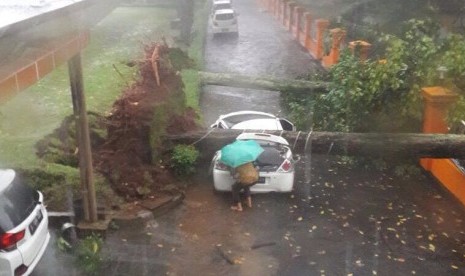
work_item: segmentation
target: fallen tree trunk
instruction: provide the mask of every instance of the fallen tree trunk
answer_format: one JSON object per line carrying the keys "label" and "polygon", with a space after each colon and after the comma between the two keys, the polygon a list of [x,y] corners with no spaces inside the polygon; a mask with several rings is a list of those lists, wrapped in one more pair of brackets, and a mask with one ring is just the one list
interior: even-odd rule
{"label": "fallen tree trunk", "polygon": [[[340,155],[354,155],[372,157],[411,157],[422,158],[426,157],[437,158],[448,158],[465,159],[465,135],[442,134],[390,133],[352,133],[330,132],[299,132],[277,131],[265,131],[265,133],[280,135],[286,139],[295,153],[304,153],[309,152],[316,153]],[[243,130],[231,130],[213,129],[186,133],[178,135],[167,136],[168,139],[175,143],[191,144],[196,143],[200,148],[218,150],[223,146],[233,141]],[[246,132],[254,132],[251,129]]]}
{"label": "fallen tree trunk", "polygon": [[212,85],[227,86],[245,88],[259,89],[281,91],[317,92],[322,93],[328,90],[329,83],[325,82],[311,81],[287,79],[283,79],[267,76],[269,77],[255,77],[236,74],[204,72],[199,72],[200,81],[202,85]]}

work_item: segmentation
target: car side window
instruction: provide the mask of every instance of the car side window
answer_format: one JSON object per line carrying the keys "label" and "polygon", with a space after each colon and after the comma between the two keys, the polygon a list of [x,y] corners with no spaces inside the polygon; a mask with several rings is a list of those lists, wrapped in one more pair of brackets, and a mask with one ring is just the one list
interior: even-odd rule
{"label": "car side window", "polygon": [[289,121],[285,119],[281,118],[279,120],[283,129],[283,130],[288,131],[293,131],[295,130],[295,126]]}

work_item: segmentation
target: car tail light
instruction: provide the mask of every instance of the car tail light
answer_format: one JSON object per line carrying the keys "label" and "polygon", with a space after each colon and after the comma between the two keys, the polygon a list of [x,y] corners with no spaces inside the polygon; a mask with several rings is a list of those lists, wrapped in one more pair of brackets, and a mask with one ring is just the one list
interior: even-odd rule
{"label": "car tail light", "polygon": [[14,274],[16,276],[24,275],[27,271],[28,267],[23,264],[21,265],[15,269]]}
{"label": "car tail light", "polygon": [[229,167],[223,163],[221,162],[216,162],[215,167],[215,169],[219,170],[228,171],[229,169]]}
{"label": "car tail light", "polygon": [[277,171],[280,172],[292,172],[293,170],[293,165],[287,158],[282,164],[279,170]]}
{"label": "car tail light", "polygon": [[22,230],[22,231],[15,233],[5,233],[0,235],[0,249],[2,249],[6,250],[10,249],[16,245],[16,243],[23,239],[25,235],[25,230]]}

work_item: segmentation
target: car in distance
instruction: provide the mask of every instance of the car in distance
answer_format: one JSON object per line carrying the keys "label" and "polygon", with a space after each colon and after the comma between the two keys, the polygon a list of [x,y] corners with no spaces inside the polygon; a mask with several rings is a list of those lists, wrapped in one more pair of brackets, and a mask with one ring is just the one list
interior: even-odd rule
{"label": "car in distance", "polygon": [[232,4],[230,0],[221,0],[213,2],[211,11],[211,15],[213,16],[215,12],[215,11],[223,9],[233,9]]}
{"label": "car in distance", "polygon": [[[294,160],[288,141],[282,137],[264,133],[242,133],[235,140],[254,140],[258,142],[264,150],[254,162],[259,171],[259,180],[257,184],[253,185],[250,189],[252,193],[280,192],[290,192],[293,190],[295,171],[295,163],[298,160]],[[221,151],[217,151],[212,160],[212,169],[214,188],[217,191],[231,191],[234,180],[230,172],[230,167],[224,164],[220,161],[221,157]]]}
{"label": "car in distance", "polygon": [[21,181],[14,170],[10,169],[0,169],[0,275],[27,275],[31,273],[41,258],[50,240],[50,235],[48,229],[48,218],[46,209],[43,203],[43,195],[38,191],[31,188]]}
{"label": "car in distance", "polygon": [[277,117],[275,115],[263,112],[255,111],[238,111],[219,116],[219,118],[210,126],[211,128],[230,129],[242,129],[265,130],[278,130],[295,131],[296,129],[293,123],[286,119]]}
{"label": "car in distance", "polygon": [[211,17],[211,26],[213,34],[214,35],[222,33],[233,33],[237,35],[238,33],[238,25],[237,16],[236,12],[232,9],[221,9],[214,11]]}

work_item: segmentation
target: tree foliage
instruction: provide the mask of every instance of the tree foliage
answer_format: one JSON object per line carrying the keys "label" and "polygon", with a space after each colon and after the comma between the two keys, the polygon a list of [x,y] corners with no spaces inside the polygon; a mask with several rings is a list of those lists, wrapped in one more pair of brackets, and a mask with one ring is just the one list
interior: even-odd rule
{"label": "tree foliage", "polygon": [[[409,20],[400,36],[386,35],[381,38],[386,46],[384,56],[362,61],[357,57],[357,48],[354,55],[347,50],[342,54],[339,62],[329,72],[332,84],[328,93],[320,95],[313,104],[313,122],[315,128],[330,131],[366,132],[417,132],[421,130],[423,102],[421,95],[421,87],[443,85],[459,93],[465,86],[463,75],[465,71],[465,44],[463,37],[458,35],[451,35],[445,39],[438,36],[439,26],[430,21],[416,20]],[[465,118],[465,103],[462,99],[453,110],[450,117],[452,123]],[[441,66],[447,68],[446,76],[441,80],[437,69]]]}

